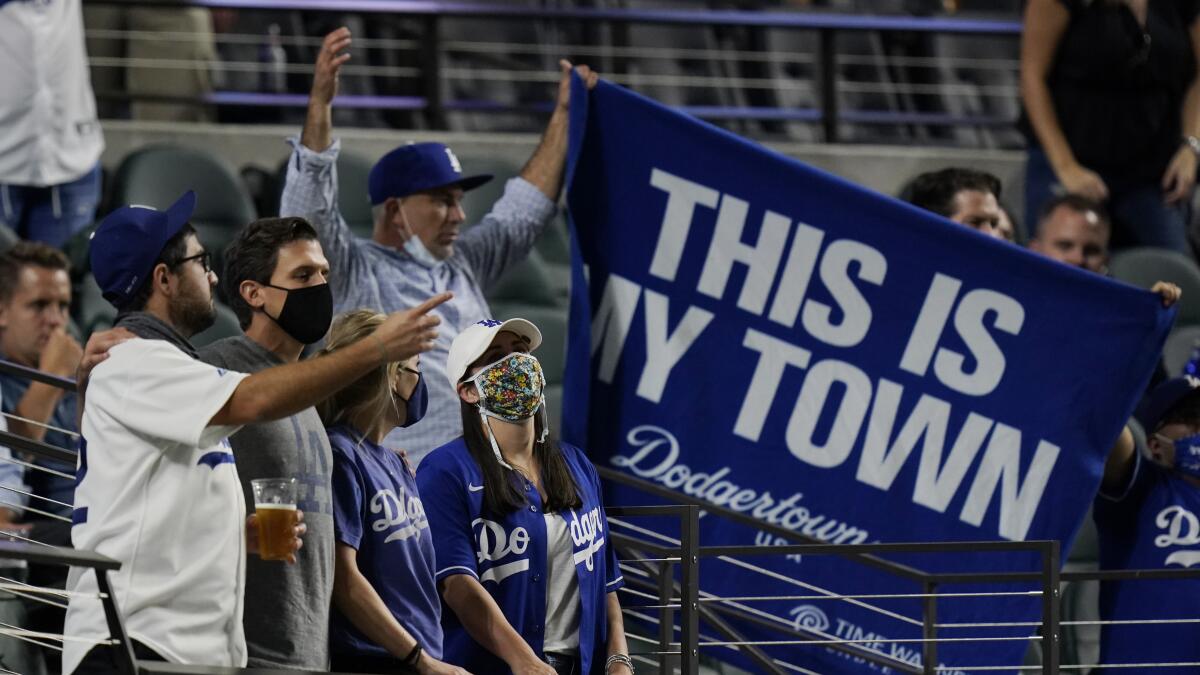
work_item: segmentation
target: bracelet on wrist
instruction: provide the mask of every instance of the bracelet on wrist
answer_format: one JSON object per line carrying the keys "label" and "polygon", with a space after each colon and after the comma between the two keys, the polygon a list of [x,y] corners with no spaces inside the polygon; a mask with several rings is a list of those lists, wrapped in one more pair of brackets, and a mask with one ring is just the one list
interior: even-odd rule
{"label": "bracelet on wrist", "polygon": [[636,673],[632,660],[627,654],[613,654],[608,657],[605,664],[605,675],[609,675],[614,664],[620,664],[626,666],[630,673]]}
{"label": "bracelet on wrist", "polygon": [[1188,135],[1183,137],[1183,144],[1190,149],[1197,158],[1200,158],[1200,139],[1196,136]]}
{"label": "bracelet on wrist", "polygon": [[415,668],[419,662],[423,653],[423,649],[420,643],[417,643],[403,661],[405,665],[411,668]]}

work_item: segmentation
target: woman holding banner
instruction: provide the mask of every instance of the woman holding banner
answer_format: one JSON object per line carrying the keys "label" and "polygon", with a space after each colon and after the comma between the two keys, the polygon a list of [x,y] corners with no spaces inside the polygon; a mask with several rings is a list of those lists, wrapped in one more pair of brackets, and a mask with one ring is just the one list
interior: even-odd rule
{"label": "woman holding banner", "polygon": [[446,372],[461,401],[464,436],[429,454],[421,463],[416,480],[423,494],[437,557],[436,578],[451,614],[444,619],[446,659],[478,673],[533,673],[539,675],[632,675],[617,592],[623,583],[608,532],[597,471],[579,448],[547,439],[543,375],[538,360],[529,353],[541,343],[540,331],[524,318],[505,321],[485,320],[466,328],[451,344]]}
{"label": "woman holding banner", "polygon": [[[332,482],[336,546],[330,648],[333,671],[465,675],[465,671],[442,662],[441,608],[433,578],[434,551],[412,469],[404,456],[381,445],[385,436],[397,427],[407,427],[423,417],[427,401],[425,385],[418,368],[417,357],[376,368],[319,406],[333,452]],[[368,310],[356,310],[340,317],[332,326],[324,353],[334,352],[368,337],[387,317]]]}

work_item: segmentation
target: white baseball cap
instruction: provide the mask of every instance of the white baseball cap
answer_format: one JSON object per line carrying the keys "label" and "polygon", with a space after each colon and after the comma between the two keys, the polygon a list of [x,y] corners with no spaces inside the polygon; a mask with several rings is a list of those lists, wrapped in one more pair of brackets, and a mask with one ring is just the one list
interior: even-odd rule
{"label": "white baseball cap", "polygon": [[534,350],[543,342],[540,330],[531,322],[522,318],[514,318],[504,321],[489,319],[481,320],[462,331],[452,342],[447,359],[447,375],[452,388],[456,390],[471,364],[486,352],[497,334],[503,331],[512,332],[528,340],[530,352]]}

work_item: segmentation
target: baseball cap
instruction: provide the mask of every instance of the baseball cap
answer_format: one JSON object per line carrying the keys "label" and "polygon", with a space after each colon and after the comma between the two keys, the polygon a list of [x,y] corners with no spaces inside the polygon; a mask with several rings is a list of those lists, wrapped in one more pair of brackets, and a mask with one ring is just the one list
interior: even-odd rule
{"label": "baseball cap", "polygon": [[92,271],[105,299],[119,309],[123,308],[145,281],[167,242],[180,231],[188,221],[196,206],[195,192],[188,190],[163,212],[148,206],[134,205],[122,206],[106,216],[91,237],[90,248],[90,262]]}
{"label": "baseball cap", "polygon": [[422,191],[456,184],[465,191],[481,186],[494,178],[491,174],[464,176],[460,162],[451,149],[441,143],[425,142],[401,146],[384,155],[371,169],[368,179],[368,192],[372,205],[379,205],[391,197],[402,197]]}
{"label": "baseball cap", "polygon": [[504,321],[486,319],[473,324],[461,332],[452,342],[447,359],[447,375],[452,388],[456,389],[471,364],[486,352],[496,335],[503,331],[509,331],[529,340],[529,351],[536,349],[542,341],[540,330],[530,321],[520,318],[514,318]]}
{"label": "baseball cap", "polygon": [[1154,388],[1143,400],[1135,413],[1135,417],[1148,433],[1153,433],[1160,425],[1167,413],[1184,399],[1200,389],[1200,378],[1188,375],[1171,379]]}

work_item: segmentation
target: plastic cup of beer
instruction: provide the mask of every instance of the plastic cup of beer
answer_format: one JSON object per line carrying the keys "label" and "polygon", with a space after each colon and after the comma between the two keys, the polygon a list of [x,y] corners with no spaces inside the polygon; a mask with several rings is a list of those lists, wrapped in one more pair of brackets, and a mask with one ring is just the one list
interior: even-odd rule
{"label": "plastic cup of beer", "polygon": [[259,551],[261,560],[277,560],[286,561],[292,554],[292,544],[296,522],[296,484],[293,478],[269,478],[251,480],[255,503],[259,541]]}

